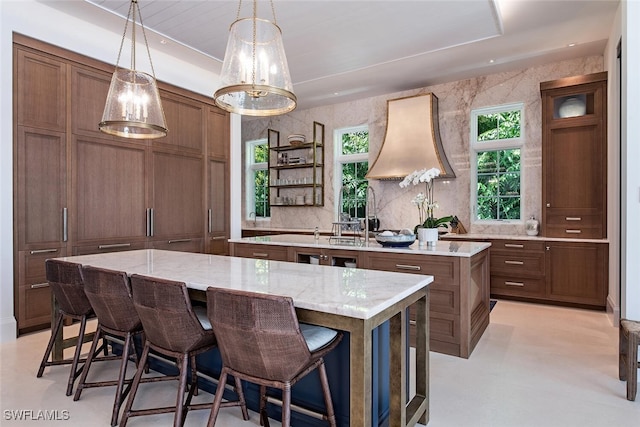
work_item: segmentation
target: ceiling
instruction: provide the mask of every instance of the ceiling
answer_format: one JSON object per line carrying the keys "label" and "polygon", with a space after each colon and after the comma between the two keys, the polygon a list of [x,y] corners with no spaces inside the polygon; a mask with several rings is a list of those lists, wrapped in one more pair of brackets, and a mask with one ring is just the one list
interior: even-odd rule
{"label": "ceiling", "polygon": [[[570,58],[603,54],[620,0],[351,0],[274,0],[276,21],[282,30],[285,49],[299,109],[304,109],[506,71],[516,70]],[[144,25],[150,31],[149,42],[156,49],[163,50],[218,73],[224,57],[229,27],[237,15],[239,1],[213,0],[139,0]],[[42,0],[43,2],[121,34],[124,25],[123,18],[128,12],[129,0],[88,0],[80,1]],[[268,0],[258,0],[258,17],[273,20]],[[239,17],[251,16],[251,1],[244,0]]]}

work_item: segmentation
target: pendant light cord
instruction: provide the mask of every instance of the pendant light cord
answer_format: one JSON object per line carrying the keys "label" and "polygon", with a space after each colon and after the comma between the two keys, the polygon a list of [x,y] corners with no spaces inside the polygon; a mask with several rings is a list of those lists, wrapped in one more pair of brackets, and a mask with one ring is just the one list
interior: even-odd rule
{"label": "pendant light cord", "polygon": [[132,23],[131,62],[131,70],[136,72],[136,49],[135,45],[136,41],[136,31],[135,27],[136,23],[136,10],[137,10],[144,41],[148,57],[153,78],[156,79],[155,72],[151,58],[150,50],[145,29],[137,0],[131,0],[130,8],[129,9],[126,20],[119,50],[116,62],[116,69],[119,68],[119,64],[127,32],[130,19]]}

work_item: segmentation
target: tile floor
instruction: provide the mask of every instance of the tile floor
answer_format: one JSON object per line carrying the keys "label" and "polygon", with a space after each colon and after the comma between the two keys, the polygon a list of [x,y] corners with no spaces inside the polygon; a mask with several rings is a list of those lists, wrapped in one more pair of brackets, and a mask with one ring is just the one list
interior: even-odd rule
{"label": "tile floor", "polygon": [[[431,352],[430,384],[431,404],[430,427],[490,426],[501,427],[640,426],[640,395],[634,403],[625,399],[625,384],[617,379],[617,331],[602,312],[503,301],[499,301],[491,315],[491,323],[471,357],[467,360]],[[41,379],[34,377],[49,336],[49,331],[24,336],[15,341],[0,345],[0,426],[54,425],[69,426],[108,426],[113,396],[113,388],[88,389],[77,403],[64,395],[68,367],[49,367]],[[69,419],[64,421],[10,421],[10,410],[36,410],[42,409],[67,411]],[[258,415],[252,412],[250,422],[242,422],[238,408],[224,408],[218,421],[219,426],[244,426],[259,425]],[[147,392],[139,395],[147,401],[173,403],[175,390],[167,391],[166,384],[147,384]],[[129,426],[134,427],[171,424],[172,414],[131,419]],[[209,411],[193,411],[187,418],[186,426],[204,426]],[[209,393],[201,393],[200,401],[213,399]]]}

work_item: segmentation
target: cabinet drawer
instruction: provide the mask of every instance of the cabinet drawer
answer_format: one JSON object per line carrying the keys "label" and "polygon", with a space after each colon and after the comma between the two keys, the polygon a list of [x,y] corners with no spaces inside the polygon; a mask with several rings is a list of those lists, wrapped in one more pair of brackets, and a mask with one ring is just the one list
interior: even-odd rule
{"label": "cabinet drawer", "polygon": [[543,252],[544,248],[544,244],[542,241],[522,240],[492,240],[491,242],[492,246],[491,247],[492,257],[494,253],[505,253],[506,250],[509,253],[513,253],[526,251],[530,251]]}
{"label": "cabinet drawer", "polygon": [[602,227],[583,227],[575,225],[576,226],[564,226],[548,225],[546,229],[546,236],[549,237],[576,238],[604,238],[604,233]]}
{"label": "cabinet drawer", "polygon": [[516,253],[507,255],[502,253],[491,253],[490,267],[491,273],[498,272],[504,272],[517,275],[521,274],[543,276],[545,267],[544,253]]}
{"label": "cabinet drawer", "polygon": [[189,252],[198,253],[203,253],[203,239],[199,238],[182,238],[184,239],[176,238],[178,239],[161,240],[153,242],[152,246],[154,249]]}
{"label": "cabinet drawer", "polygon": [[18,329],[23,330],[26,328],[31,328],[37,326],[45,327],[50,325],[51,321],[51,291],[48,283],[44,279],[37,283],[28,283],[19,287],[19,291],[18,299],[19,303],[18,312]]}
{"label": "cabinet drawer", "polygon": [[[431,257],[416,255],[374,254],[373,252],[368,254],[367,268],[377,270],[428,275],[434,275],[434,284],[455,285],[459,282],[459,259],[452,257],[438,257],[437,261],[428,259]],[[432,284],[431,289],[434,289]]]}
{"label": "cabinet drawer", "polygon": [[514,296],[541,297],[545,297],[545,282],[544,278],[531,278],[502,275],[491,275],[491,294],[499,295]]}
{"label": "cabinet drawer", "polygon": [[267,259],[281,261],[288,261],[288,251],[286,247],[279,246],[263,245],[241,244],[232,244],[232,252],[233,256],[249,258]]}
{"label": "cabinet drawer", "polygon": [[20,277],[19,281],[20,285],[25,285],[32,282],[45,282],[45,261],[50,258],[65,256],[67,252],[62,248],[53,248],[48,249],[25,251],[21,251],[19,257],[20,255]]}
{"label": "cabinet drawer", "polygon": [[145,249],[146,243],[144,242],[115,242],[111,243],[106,243],[90,245],[81,246],[77,246],[73,248],[73,255],[85,255],[92,254],[113,252],[133,250]]}
{"label": "cabinet drawer", "polygon": [[599,227],[602,222],[602,216],[594,214],[570,213],[556,213],[547,215],[547,225],[554,226],[560,226],[569,228],[590,227]]}

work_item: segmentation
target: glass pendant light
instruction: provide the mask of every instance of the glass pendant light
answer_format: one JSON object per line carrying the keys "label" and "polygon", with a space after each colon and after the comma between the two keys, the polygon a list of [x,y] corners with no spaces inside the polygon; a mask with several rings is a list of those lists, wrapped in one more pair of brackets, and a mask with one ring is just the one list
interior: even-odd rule
{"label": "glass pendant light", "polygon": [[257,18],[257,0],[253,0],[253,18],[239,18],[243,0],[240,0],[236,20],[231,25],[221,75],[222,87],[215,92],[214,99],[218,106],[230,112],[252,116],[270,116],[284,114],[295,109],[297,100],[294,94],[282,40],[281,30],[276,23],[273,1],[270,0],[273,16],[273,22]]}
{"label": "glass pendant light", "polygon": [[[130,6],[117,60],[106,101],[104,112],[99,127],[102,132],[126,138],[141,139],[150,139],[162,137],[167,135],[167,131],[164,113],[161,103],[150,53],[139,7],[137,0],[132,0]],[[136,13],[138,14],[153,76],[136,69],[136,54],[135,50],[136,38]],[[132,26],[131,47],[131,69],[120,68],[119,64],[130,18]]]}

